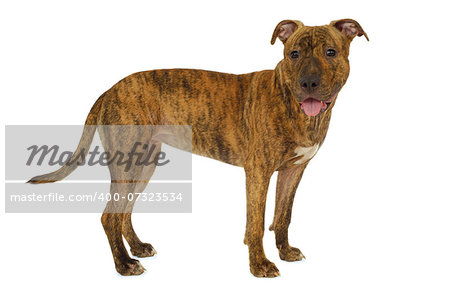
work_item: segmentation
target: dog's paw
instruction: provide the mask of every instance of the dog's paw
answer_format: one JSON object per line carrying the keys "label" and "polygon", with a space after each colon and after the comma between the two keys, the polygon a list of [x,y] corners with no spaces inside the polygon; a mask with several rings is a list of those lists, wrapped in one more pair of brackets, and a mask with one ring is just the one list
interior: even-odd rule
{"label": "dog's paw", "polygon": [[275,277],[280,276],[280,273],[275,264],[266,259],[265,258],[262,262],[250,264],[250,270],[252,274],[256,277],[266,277],[271,278]]}
{"label": "dog's paw", "polygon": [[146,270],[140,263],[138,260],[132,259],[130,261],[126,263],[116,264],[116,269],[118,273],[124,276],[140,275],[141,274]]}
{"label": "dog's paw", "polygon": [[279,248],[279,255],[282,260],[291,262],[296,261],[300,261],[304,259],[305,259],[305,257],[299,249],[291,246],[290,246],[283,248]]}
{"label": "dog's paw", "polygon": [[142,243],[142,244],[136,247],[130,249],[131,252],[133,256],[139,257],[141,258],[145,257],[149,257],[153,256],[158,253],[156,251],[151,244],[146,243]]}

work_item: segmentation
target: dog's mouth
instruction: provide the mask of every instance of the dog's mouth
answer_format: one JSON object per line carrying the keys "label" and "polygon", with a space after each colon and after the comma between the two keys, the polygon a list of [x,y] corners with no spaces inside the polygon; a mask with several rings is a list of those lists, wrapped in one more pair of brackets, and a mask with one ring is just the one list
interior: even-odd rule
{"label": "dog's mouth", "polygon": [[337,96],[337,92],[336,91],[331,98],[325,101],[319,100],[315,98],[310,97],[304,100],[299,102],[301,106],[301,109],[306,115],[311,116],[316,116],[322,112],[328,109],[328,108],[336,97]]}

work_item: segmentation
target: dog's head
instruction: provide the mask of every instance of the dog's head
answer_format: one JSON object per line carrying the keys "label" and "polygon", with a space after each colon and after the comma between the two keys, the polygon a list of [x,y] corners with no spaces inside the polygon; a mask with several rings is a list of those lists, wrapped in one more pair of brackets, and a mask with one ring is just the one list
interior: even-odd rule
{"label": "dog's head", "polygon": [[350,43],[355,36],[365,36],[368,41],[367,35],[357,21],[350,19],[342,19],[323,26],[304,26],[302,22],[294,20],[283,20],[276,26],[271,41],[273,45],[278,37],[284,44],[284,58],[277,67],[281,83],[287,87],[301,106],[301,110],[308,116],[315,116],[333,106],[335,98],[349,76],[349,63],[348,59]]}

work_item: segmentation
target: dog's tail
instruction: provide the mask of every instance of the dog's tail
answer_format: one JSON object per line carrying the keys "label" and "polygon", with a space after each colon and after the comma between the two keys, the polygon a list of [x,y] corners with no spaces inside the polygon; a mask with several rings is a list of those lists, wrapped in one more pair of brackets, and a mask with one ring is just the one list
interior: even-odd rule
{"label": "dog's tail", "polygon": [[59,169],[51,173],[46,174],[33,177],[27,183],[37,184],[46,183],[50,183],[64,179],[66,177],[74,171],[79,165],[83,164],[86,158],[87,151],[88,151],[93,139],[97,126],[97,117],[100,110],[103,99],[103,95],[100,96],[91,109],[87,117],[81,138],[78,146],[76,150],[68,161]]}

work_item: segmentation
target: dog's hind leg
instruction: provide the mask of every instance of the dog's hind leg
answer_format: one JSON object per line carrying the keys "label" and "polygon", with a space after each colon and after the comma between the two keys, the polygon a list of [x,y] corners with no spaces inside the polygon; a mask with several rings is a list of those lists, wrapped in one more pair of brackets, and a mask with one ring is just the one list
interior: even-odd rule
{"label": "dog's hind leg", "polygon": [[[132,212],[136,198],[136,196],[133,200],[128,203],[127,207],[126,212],[123,217],[122,229],[122,233],[126,240],[130,246],[130,250],[132,254],[137,257],[151,257],[157,253],[153,246],[151,244],[142,242],[137,235],[133,227],[131,218]],[[142,174],[135,188],[134,193],[142,193],[145,189],[148,183],[156,168],[156,164],[153,163],[149,165],[144,167]],[[154,147],[150,146],[150,149],[153,149],[149,161],[154,161],[155,157],[161,150],[161,143],[159,142],[152,145],[156,146]]]}
{"label": "dog's hind leg", "polygon": [[111,199],[108,203],[102,216],[101,220],[110,245],[114,260],[116,269],[121,275],[139,275],[145,271],[139,261],[131,258],[126,250],[123,239],[124,216],[128,213],[127,208],[128,204],[134,201],[136,187],[140,184],[140,180],[144,169],[144,163],[138,163],[137,157],[140,153],[142,158],[148,151],[144,146],[150,139],[151,135],[151,131],[144,127],[134,126],[100,126],[98,130],[105,152],[109,154],[108,166],[111,177],[111,186],[110,191]]}
{"label": "dog's hind leg", "polygon": [[[110,191],[112,200],[108,202],[107,206],[102,216],[101,220],[111,248],[117,272],[123,275],[141,275],[145,270],[139,262],[140,261],[130,258],[130,257],[124,245],[122,234],[123,221],[128,200],[127,199],[128,195],[134,191],[136,183],[132,182],[122,182],[112,181]],[[112,199],[118,199],[117,201]]]}

